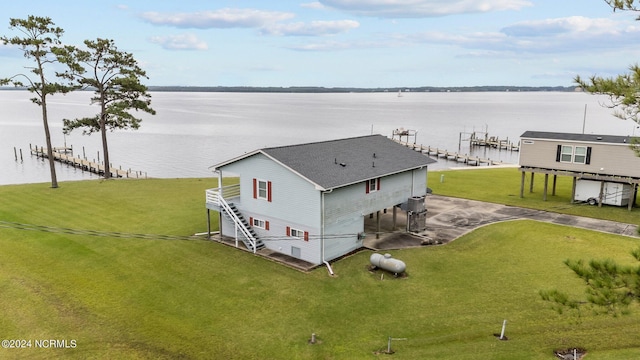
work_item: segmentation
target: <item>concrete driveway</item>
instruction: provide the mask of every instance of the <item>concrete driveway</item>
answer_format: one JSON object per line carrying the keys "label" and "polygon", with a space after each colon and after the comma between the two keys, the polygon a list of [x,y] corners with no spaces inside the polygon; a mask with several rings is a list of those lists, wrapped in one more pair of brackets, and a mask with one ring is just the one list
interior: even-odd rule
{"label": "concrete driveway", "polygon": [[432,244],[445,244],[479,227],[489,224],[504,221],[522,219],[528,219],[582,228],[638,238],[637,225],[548,212],[503,205],[430,194],[426,197],[427,217],[427,229],[416,236],[400,232],[395,232],[379,239],[365,239],[365,246],[376,250],[395,249]]}

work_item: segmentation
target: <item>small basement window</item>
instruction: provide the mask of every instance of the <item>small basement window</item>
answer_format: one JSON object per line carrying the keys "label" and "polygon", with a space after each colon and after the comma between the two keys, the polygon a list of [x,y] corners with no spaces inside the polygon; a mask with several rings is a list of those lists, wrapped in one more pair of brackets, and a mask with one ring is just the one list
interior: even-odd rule
{"label": "small basement window", "polygon": [[258,219],[254,218],[253,221],[252,226],[255,227],[263,229],[265,228],[265,221],[261,219]]}
{"label": "small basement window", "polygon": [[287,226],[286,231],[287,236],[295,237],[298,238],[302,239],[305,241],[309,241],[309,232],[300,230]]}

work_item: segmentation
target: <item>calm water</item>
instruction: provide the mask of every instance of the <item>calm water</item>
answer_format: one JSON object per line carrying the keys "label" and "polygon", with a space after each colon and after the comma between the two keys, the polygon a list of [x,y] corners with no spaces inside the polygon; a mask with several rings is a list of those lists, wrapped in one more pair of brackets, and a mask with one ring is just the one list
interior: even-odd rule
{"label": "calm water", "polygon": [[[586,109],[585,133],[633,135],[637,132],[633,123],[620,120],[611,115],[611,110],[599,105],[607,99],[580,93],[519,92],[491,93],[406,93],[401,97],[394,93],[360,93],[344,94],[178,93],[152,92],[152,106],[157,112],[156,116],[145,116],[141,128],[136,131],[116,131],[108,134],[111,161],[114,166],[145,172],[148,176],[165,178],[214,176],[207,167],[258,148],[365,135],[376,133],[391,136],[393,129],[401,128],[417,130],[417,143],[458,151],[460,132],[487,131],[490,135],[516,142],[525,130],[568,132],[582,132]],[[29,155],[29,144],[44,146],[44,134],[39,106],[30,103],[30,93],[21,91],[0,91],[0,184],[50,182],[48,164]],[[102,158],[100,138],[97,134],[85,137],[80,130],[66,137],[62,134],[62,119],[90,116],[97,112],[97,107],[89,105],[90,92],[79,92],[63,96],[57,95],[49,99],[49,119],[53,146],[73,145],[76,155],[85,155],[89,160]],[[57,163],[58,181],[86,179],[98,177]],[[517,164],[517,153],[481,149],[474,154]],[[441,159],[432,169],[462,166]],[[14,148],[23,152],[23,161],[15,161]],[[470,150],[463,142],[460,152],[469,154]]]}

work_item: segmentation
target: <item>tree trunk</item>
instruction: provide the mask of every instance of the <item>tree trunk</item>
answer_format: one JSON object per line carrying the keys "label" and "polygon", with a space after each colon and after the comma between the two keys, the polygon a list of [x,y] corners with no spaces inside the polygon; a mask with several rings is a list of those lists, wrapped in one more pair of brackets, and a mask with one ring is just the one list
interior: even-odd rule
{"label": "tree trunk", "polygon": [[46,100],[46,94],[43,93],[42,98],[42,102],[41,106],[42,110],[43,123],[45,132],[45,138],[49,165],[51,177],[51,188],[58,188],[57,175],[56,177],[55,160],[53,154],[53,148],[51,143],[51,139],[50,132],[48,124],[48,118]]}
{"label": "tree trunk", "polygon": [[101,115],[100,125],[100,129],[102,140],[104,159],[105,166],[104,179],[111,179],[108,146],[107,142],[106,123],[106,115],[103,110],[103,112]]}

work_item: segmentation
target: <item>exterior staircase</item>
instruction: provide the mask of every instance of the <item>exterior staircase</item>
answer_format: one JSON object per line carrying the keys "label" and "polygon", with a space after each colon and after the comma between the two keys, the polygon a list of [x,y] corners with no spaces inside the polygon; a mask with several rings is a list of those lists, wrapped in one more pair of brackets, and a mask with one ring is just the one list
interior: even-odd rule
{"label": "exterior staircase", "polygon": [[244,230],[239,232],[238,235],[239,239],[242,240],[245,245],[250,251],[255,252],[265,247],[264,243],[258,237],[256,233],[252,227],[233,203],[228,203],[228,207],[223,207],[224,211],[222,213],[234,223],[238,227]]}
{"label": "exterior staircase", "polygon": [[258,250],[266,247],[264,243],[259,239],[253,228],[233,203],[227,201],[225,197],[230,199],[240,196],[240,189],[239,184],[229,186],[220,188],[206,190],[206,201],[208,209],[210,205],[233,223],[235,228],[235,239],[243,242],[248,249],[254,253]]}

